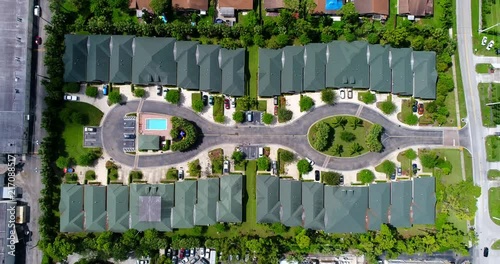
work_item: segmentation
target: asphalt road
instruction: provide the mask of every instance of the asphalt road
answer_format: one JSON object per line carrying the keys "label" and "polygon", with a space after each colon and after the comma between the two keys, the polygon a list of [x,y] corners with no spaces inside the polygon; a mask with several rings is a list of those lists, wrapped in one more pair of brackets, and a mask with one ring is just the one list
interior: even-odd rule
{"label": "asphalt road", "polygon": [[483,247],[490,247],[493,242],[500,238],[500,227],[491,221],[488,210],[488,194],[489,182],[487,178],[487,172],[491,165],[486,161],[484,140],[488,133],[487,129],[482,126],[481,108],[475,70],[472,37],[473,30],[479,30],[472,28],[471,17],[471,1],[456,1],[457,35],[461,72],[465,93],[467,113],[467,129],[469,130],[470,142],[470,151],[472,155],[474,180],[475,184],[481,187],[482,194],[477,203],[478,209],[475,221],[475,228],[479,238],[479,244],[473,250],[473,263],[497,263],[500,256],[499,251],[490,250],[489,257],[485,259],[482,255]]}
{"label": "asphalt road", "polygon": [[[366,107],[361,110],[359,116],[371,122],[380,124],[386,129],[382,140],[386,150],[380,153],[370,153],[354,158],[337,158],[325,156],[312,148],[309,144],[307,138],[307,131],[313,123],[328,116],[346,114],[355,116],[360,105],[351,103],[339,103],[333,106],[325,106],[317,108],[290,124],[283,126],[270,127],[260,126],[249,126],[245,125],[232,127],[219,125],[206,120],[189,109],[160,102],[152,101],[146,101],[142,107],[141,112],[159,113],[181,117],[195,122],[201,128],[204,135],[202,141],[195,149],[185,152],[168,153],[159,155],[141,155],[138,159],[137,167],[150,167],[175,164],[183,162],[192,158],[199,152],[212,148],[217,145],[226,143],[235,144],[277,144],[289,147],[304,157],[308,157],[318,164],[325,164],[326,168],[337,170],[353,170],[377,164],[388,154],[400,148],[417,145],[431,145],[438,146],[443,144],[443,131],[436,129],[409,129],[393,123],[377,112]],[[123,117],[128,113],[137,111],[140,101],[132,101],[123,106],[115,106],[106,116],[103,122],[102,135],[103,147],[111,157],[118,162],[133,167],[135,156],[126,154],[122,151],[122,147],[116,137],[122,133]]]}

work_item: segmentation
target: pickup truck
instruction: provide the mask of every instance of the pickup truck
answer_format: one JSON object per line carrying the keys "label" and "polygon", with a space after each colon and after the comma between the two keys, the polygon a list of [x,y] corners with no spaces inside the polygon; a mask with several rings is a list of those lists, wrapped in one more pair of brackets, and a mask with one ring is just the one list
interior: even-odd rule
{"label": "pickup truck", "polygon": [[64,95],[64,100],[69,101],[79,101],[79,97],[78,96],[70,95]]}

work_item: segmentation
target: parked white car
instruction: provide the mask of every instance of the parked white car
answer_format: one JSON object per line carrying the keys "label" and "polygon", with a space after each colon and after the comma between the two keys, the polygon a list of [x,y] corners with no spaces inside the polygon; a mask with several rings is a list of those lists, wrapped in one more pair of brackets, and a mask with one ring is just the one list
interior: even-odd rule
{"label": "parked white car", "polygon": [[483,37],[481,42],[482,46],[485,46],[487,44],[487,40],[488,40],[486,36]]}
{"label": "parked white car", "polygon": [[305,159],[308,161],[311,166],[314,166],[315,162],[307,157]]}
{"label": "parked white car", "polygon": [[41,15],[41,9],[39,5],[35,5],[34,8],[34,15],[38,17],[42,16]]}
{"label": "parked white car", "polygon": [[491,50],[492,49],[494,45],[494,41],[492,39],[488,44],[486,48],[487,50]]}
{"label": "parked white car", "polygon": [[79,101],[79,97],[78,96],[70,95],[65,95],[64,98],[64,100],[69,101]]}

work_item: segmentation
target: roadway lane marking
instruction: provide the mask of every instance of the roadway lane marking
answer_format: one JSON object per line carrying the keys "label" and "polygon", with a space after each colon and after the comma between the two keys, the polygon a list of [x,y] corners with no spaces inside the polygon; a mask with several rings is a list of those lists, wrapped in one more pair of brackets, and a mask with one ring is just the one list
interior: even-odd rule
{"label": "roadway lane marking", "polygon": [[324,168],[326,168],[330,160],[330,156],[326,156],[325,160],[322,166]]}
{"label": "roadway lane marking", "polygon": [[359,105],[359,106],[355,115],[355,116],[359,117],[361,113],[361,112],[363,109],[363,105]]}

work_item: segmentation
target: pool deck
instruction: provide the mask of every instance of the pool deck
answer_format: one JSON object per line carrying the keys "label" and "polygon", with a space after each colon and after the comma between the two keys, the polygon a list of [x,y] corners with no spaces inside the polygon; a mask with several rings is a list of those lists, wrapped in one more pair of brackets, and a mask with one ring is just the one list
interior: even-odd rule
{"label": "pool deck", "polygon": [[[148,113],[140,113],[139,116],[139,123],[138,125],[139,129],[139,133],[143,135],[157,135],[166,139],[171,139],[170,135],[171,127],[171,116],[158,114]],[[167,121],[167,129],[165,130],[147,130],[145,129],[146,125],[146,119],[166,119]]]}

